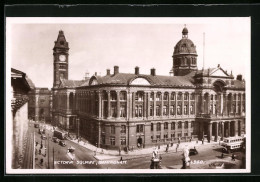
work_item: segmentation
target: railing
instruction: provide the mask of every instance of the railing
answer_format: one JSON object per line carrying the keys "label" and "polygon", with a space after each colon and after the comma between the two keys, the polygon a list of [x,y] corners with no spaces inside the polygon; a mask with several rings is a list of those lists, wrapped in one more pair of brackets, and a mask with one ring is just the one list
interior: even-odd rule
{"label": "railing", "polygon": [[224,113],[220,114],[205,114],[201,113],[197,115],[197,117],[206,118],[228,118],[226,117],[230,118],[235,117],[243,116],[245,115],[240,113],[236,113],[222,114]]}

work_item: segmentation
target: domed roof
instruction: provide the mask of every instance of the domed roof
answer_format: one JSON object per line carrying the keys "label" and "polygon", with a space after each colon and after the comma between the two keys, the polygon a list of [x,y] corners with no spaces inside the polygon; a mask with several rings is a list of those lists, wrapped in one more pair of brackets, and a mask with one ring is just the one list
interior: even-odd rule
{"label": "domed roof", "polygon": [[177,54],[197,54],[196,49],[196,47],[193,42],[189,39],[188,38],[188,29],[185,27],[182,32],[183,35],[181,40],[175,45],[174,50],[174,55]]}

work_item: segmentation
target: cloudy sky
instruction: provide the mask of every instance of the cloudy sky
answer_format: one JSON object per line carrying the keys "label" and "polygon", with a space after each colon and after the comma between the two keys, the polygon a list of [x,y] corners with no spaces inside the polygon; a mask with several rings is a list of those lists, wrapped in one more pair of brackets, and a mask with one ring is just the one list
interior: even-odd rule
{"label": "cloudy sky", "polygon": [[233,75],[242,74],[244,76],[249,73],[245,69],[250,67],[250,18],[29,18],[7,18],[7,34],[6,38],[7,48],[7,65],[24,72],[29,76],[37,87],[47,87],[51,88],[53,83],[53,52],[54,42],[57,38],[59,30],[63,30],[67,41],[69,42],[69,79],[81,80],[87,70],[92,75],[96,72],[104,76],[107,68],[113,70],[114,65],[119,65],[119,72],[134,73],[134,67],[139,65],[141,74],[149,74],[151,68],[156,68],[156,73],[160,75],[169,75],[169,72],[172,67],[172,56],[175,44],[183,37],[181,33],[185,23],[189,33],[188,37],[193,41],[196,46],[198,55],[198,68],[201,69],[203,65],[203,34],[205,31],[205,68],[212,67],[217,67],[218,64],[229,73],[233,70]]}

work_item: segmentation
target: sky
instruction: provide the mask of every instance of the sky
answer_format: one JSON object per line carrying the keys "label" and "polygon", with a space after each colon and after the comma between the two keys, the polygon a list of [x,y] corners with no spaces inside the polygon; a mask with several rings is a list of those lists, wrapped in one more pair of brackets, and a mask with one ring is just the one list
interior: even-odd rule
{"label": "sky", "polygon": [[[250,18],[79,18],[7,18],[6,41],[6,65],[19,70],[25,72],[37,87],[46,87],[51,88],[53,84],[53,51],[54,43],[57,39],[59,30],[63,30],[70,49],[69,52],[69,79],[76,80],[82,80],[87,70],[92,76],[95,72],[102,75],[106,75],[106,69],[110,69],[112,74],[114,65],[119,66],[119,72],[129,73],[133,73],[136,66],[140,66],[140,74],[150,74],[150,69],[155,67],[157,75],[168,75],[172,67],[172,58],[174,47],[182,37],[182,30],[186,24],[189,32],[188,37],[196,46],[198,57],[198,69],[203,68],[203,50],[205,54],[204,61],[204,68],[215,68],[219,63],[221,67],[229,73],[232,71],[234,76],[241,73],[244,77],[249,74],[246,68],[250,67]],[[203,48],[203,33],[205,33],[205,48]]]}

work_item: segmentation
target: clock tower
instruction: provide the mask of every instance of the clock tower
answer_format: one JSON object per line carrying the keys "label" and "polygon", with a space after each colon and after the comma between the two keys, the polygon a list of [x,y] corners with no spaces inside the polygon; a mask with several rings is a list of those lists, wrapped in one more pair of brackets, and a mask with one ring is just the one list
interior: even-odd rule
{"label": "clock tower", "polygon": [[58,36],[57,41],[53,42],[55,43],[53,50],[53,55],[54,63],[53,61],[54,67],[54,75],[53,88],[57,88],[58,87],[60,83],[60,79],[68,79],[68,60],[69,52],[68,54],[69,48],[69,46],[64,35],[64,31],[60,30]]}

